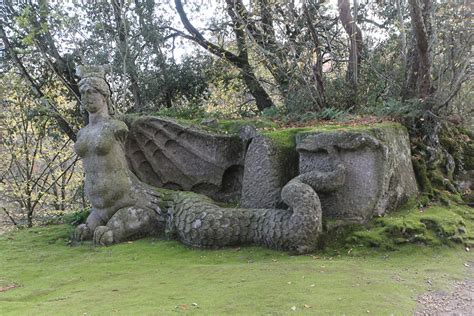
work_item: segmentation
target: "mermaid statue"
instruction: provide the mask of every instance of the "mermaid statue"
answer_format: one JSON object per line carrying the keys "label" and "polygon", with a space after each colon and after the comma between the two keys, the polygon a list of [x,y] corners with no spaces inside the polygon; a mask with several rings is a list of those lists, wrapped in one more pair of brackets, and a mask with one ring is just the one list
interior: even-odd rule
{"label": "mermaid statue", "polygon": [[105,79],[105,67],[87,67],[83,66],[78,68],[78,74],[81,78],[79,85],[81,96],[81,105],[89,114],[89,124],[79,131],[75,145],[75,151],[82,160],[85,176],[85,193],[92,206],[91,212],[85,223],[77,227],[74,240],[79,241],[91,239],[98,244],[107,244],[164,231],[164,225],[158,204],[158,194],[154,189],[139,181],[133,173],[128,168],[123,145],[129,129],[124,122],[112,118],[113,109],[110,97],[110,88]]}
{"label": "mermaid statue", "polygon": [[319,237],[322,231],[322,212],[320,200],[317,192],[327,192],[335,190],[343,184],[345,179],[345,167],[341,164],[337,164],[333,171],[327,172],[314,171],[302,174],[288,182],[281,191],[281,197],[288,209],[257,209],[227,208],[219,206],[208,197],[190,192],[173,191],[155,188],[142,183],[128,168],[123,144],[128,132],[126,124],[111,117],[110,89],[105,79],[104,69],[99,67],[79,67],[79,75],[82,79],[79,83],[83,108],[89,113],[89,124],[80,130],[75,147],[76,152],[82,159],[85,172],[85,193],[92,206],[92,210],[85,224],[78,226],[75,233],[75,241],[92,239],[96,245],[108,245],[145,236],[166,234],[169,238],[177,239],[189,246],[201,248],[215,248],[235,245],[254,244],[301,254],[313,251],[317,246]]}

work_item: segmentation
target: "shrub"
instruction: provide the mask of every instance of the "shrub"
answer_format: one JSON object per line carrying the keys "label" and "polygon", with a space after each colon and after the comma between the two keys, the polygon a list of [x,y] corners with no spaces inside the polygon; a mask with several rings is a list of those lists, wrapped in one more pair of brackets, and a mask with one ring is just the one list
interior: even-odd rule
{"label": "shrub", "polygon": [[83,209],[67,214],[63,216],[63,222],[72,226],[77,226],[86,222],[86,220],[90,213],[90,209]]}

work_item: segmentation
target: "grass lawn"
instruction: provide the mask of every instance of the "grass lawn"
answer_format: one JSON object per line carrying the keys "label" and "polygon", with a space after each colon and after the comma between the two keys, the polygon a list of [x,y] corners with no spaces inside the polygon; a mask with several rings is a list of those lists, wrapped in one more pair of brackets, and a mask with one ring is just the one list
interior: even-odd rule
{"label": "grass lawn", "polygon": [[406,315],[412,313],[416,307],[416,297],[429,289],[443,288],[448,290],[453,281],[465,279],[469,272],[465,264],[474,260],[473,252],[465,252],[461,246],[449,247],[402,246],[398,251],[380,251],[367,249],[340,254],[326,252],[307,256],[294,256],[257,247],[248,247],[210,251],[193,250],[173,241],[146,239],[105,248],[95,248],[89,245],[71,248],[66,246],[70,228],[64,224],[18,231],[0,237],[0,289],[14,284],[18,287],[0,293],[0,315],[99,315],[117,314],[130,315],[162,315],[182,313],[209,315],[240,314],[289,314]]}

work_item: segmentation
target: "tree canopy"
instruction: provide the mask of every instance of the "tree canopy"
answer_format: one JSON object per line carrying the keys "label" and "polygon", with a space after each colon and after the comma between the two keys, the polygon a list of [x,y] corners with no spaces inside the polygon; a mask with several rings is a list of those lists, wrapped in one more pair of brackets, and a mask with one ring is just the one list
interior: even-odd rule
{"label": "tree canopy", "polygon": [[[438,135],[445,122],[472,127],[472,111],[470,52],[473,37],[469,27],[469,3],[465,0],[391,0],[387,1],[331,0],[223,0],[219,1],[177,0],[154,1],[150,0],[55,1],[49,0],[10,1],[1,4],[0,35],[2,45],[1,66],[2,82],[13,83],[23,88],[2,89],[2,104],[8,112],[2,134],[22,136],[10,131],[20,125],[24,115],[31,118],[29,130],[48,138],[48,142],[21,140],[31,148],[42,146],[58,146],[55,141],[75,141],[78,129],[88,122],[87,115],[81,111],[76,66],[83,64],[103,64],[108,66],[113,101],[118,113],[160,113],[169,115],[245,117],[263,115],[287,122],[323,119],[340,119],[348,115],[374,115],[403,121],[410,131],[414,144],[414,156],[420,155],[432,164],[441,164],[452,160],[454,154],[440,147]],[[34,181],[45,186],[53,178]],[[38,157],[29,149],[23,154]],[[458,159],[457,169],[462,170],[463,163]],[[18,165],[15,173],[23,173]],[[43,162],[53,158],[42,157]]]}

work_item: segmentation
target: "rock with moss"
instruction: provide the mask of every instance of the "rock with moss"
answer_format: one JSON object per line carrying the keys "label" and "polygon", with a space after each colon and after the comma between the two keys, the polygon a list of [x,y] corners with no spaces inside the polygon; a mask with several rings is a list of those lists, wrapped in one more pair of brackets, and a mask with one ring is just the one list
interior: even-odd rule
{"label": "rock with moss", "polygon": [[299,153],[299,173],[305,173],[311,171],[327,171],[333,169],[335,162],[344,165],[346,169],[346,181],[339,189],[328,192],[321,192],[320,196],[323,205],[324,215],[331,219],[337,219],[355,222],[365,222],[375,215],[382,215],[388,211],[396,209],[418,193],[417,185],[414,175],[411,157],[408,135],[405,129],[397,124],[388,124],[375,127],[328,131],[313,131],[301,133],[296,138],[297,144],[296,148]]}
{"label": "rock with moss", "polygon": [[400,124],[386,123],[371,127],[367,126],[346,127],[342,126],[295,128],[263,133],[253,139],[248,149],[245,161],[241,205],[247,207],[254,205],[261,207],[274,207],[282,205],[278,194],[288,180],[298,175],[314,171],[325,172],[333,171],[339,163],[347,168],[346,183],[333,188],[328,186],[318,193],[322,201],[324,216],[330,219],[338,219],[350,222],[365,222],[375,215],[382,215],[387,211],[394,210],[418,193],[417,185],[413,170],[408,135],[406,131]]}
{"label": "rock with moss", "polygon": [[398,245],[410,243],[420,243],[432,245],[448,244],[453,243],[461,243],[468,247],[472,246],[474,242],[474,236],[473,213],[472,209],[465,207],[458,206],[449,208],[437,206],[433,206],[422,211],[415,207],[413,203],[399,213],[391,214],[384,217],[378,218],[371,222],[369,229],[363,229],[350,233],[346,240],[350,244],[360,244],[387,249],[396,249]]}
{"label": "rock with moss", "polygon": [[285,184],[298,174],[298,159],[296,151],[286,148],[268,136],[258,135],[252,139],[247,151],[245,159],[243,180],[242,195],[240,202],[242,207],[255,208],[273,208],[282,206],[282,200],[280,196],[280,192]]}
{"label": "rock with moss", "polygon": [[192,191],[205,194],[219,201],[233,201],[238,200],[240,196],[243,171],[245,144],[237,135],[223,135],[205,132],[192,127],[177,123],[172,120],[156,117],[145,116],[129,120],[130,133],[126,143],[125,149],[131,170],[137,175],[140,180],[157,187],[178,190]]}

